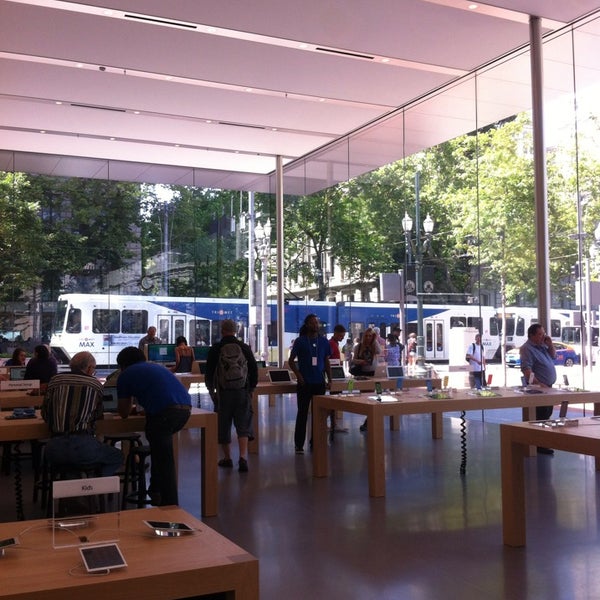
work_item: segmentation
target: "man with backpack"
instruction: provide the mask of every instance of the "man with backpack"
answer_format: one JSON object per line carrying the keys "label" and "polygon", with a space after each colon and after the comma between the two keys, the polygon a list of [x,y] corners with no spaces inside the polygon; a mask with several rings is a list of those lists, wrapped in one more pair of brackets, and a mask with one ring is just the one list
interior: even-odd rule
{"label": "man with backpack", "polygon": [[479,390],[485,385],[484,377],[485,375],[485,352],[481,344],[481,334],[476,334],[475,340],[467,349],[465,360],[469,363],[471,372],[470,375],[470,379],[471,387],[474,387]]}
{"label": "man with backpack", "polygon": [[236,338],[236,323],[229,318],[221,323],[221,340],[211,346],[207,356],[205,382],[218,416],[218,441],[222,448],[224,457],[218,462],[219,467],[232,468],[233,464],[231,456],[231,426],[235,426],[238,440],[239,450],[238,472],[248,472],[248,440],[252,435],[252,411],[251,398],[258,381],[258,367],[251,348]]}

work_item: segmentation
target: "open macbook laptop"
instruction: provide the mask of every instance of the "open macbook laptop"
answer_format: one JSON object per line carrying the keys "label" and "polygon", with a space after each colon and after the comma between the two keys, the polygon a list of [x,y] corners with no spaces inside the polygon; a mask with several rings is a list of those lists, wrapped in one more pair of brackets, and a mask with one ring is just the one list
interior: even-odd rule
{"label": "open macbook laptop", "polygon": [[117,387],[105,387],[103,391],[103,398],[102,402],[103,406],[103,413],[118,413],[118,402]]}
{"label": "open macbook laptop", "polygon": [[9,375],[10,381],[21,381],[25,379],[26,367],[18,366],[10,367]]}
{"label": "open macbook laptop", "polygon": [[399,377],[403,377],[404,375],[402,366],[387,366],[386,369],[387,378],[390,379],[394,379]]}
{"label": "open macbook laptop", "polygon": [[334,365],[330,367],[331,373],[331,377],[332,381],[344,381],[347,379],[343,366],[338,365]]}
{"label": "open macbook laptop", "polygon": [[273,369],[268,371],[269,379],[271,383],[296,383],[292,381],[290,371],[286,369]]}

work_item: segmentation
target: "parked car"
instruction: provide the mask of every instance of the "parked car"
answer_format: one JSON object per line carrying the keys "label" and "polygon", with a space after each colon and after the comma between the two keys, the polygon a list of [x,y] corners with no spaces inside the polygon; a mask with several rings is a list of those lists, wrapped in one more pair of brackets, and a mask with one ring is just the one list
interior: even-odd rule
{"label": "parked car", "polygon": [[[556,357],[554,361],[554,365],[563,365],[568,367],[581,363],[581,357],[574,348],[561,342],[553,342],[556,352]],[[518,348],[513,348],[506,353],[506,363],[508,367],[520,367],[520,353]]]}

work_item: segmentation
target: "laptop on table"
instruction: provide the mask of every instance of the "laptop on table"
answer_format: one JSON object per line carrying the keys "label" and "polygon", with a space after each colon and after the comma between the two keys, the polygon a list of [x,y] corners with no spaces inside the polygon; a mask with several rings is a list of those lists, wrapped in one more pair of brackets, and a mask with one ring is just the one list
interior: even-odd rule
{"label": "laptop on table", "polygon": [[345,372],[343,366],[339,365],[334,365],[330,367],[331,375],[331,381],[347,381],[346,373]]}
{"label": "laptop on table", "polygon": [[269,379],[271,383],[296,383],[291,378],[290,370],[284,369],[273,369],[268,371]]}
{"label": "laptop on table", "polygon": [[390,379],[394,379],[405,376],[404,375],[402,366],[387,366],[386,369],[387,378]]}
{"label": "laptop on table", "polygon": [[116,414],[118,411],[118,402],[117,387],[105,387],[103,391],[103,396],[102,405],[103,413],[111,413]]}

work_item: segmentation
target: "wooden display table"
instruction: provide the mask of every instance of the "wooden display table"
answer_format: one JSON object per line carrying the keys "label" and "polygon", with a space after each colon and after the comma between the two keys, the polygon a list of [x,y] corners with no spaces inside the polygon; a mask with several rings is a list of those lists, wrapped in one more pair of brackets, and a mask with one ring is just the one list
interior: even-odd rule
{"label": "wooden display table", "polygon": [[526,545],[525,485],[524,474],[524,459],[527,454],[527,448],[532,445],[594,456],[598,467],[600,455],[600,420],[593,418],[581,418],[577,427],[555,427],[549,428],[534,424],[526,423],[500,425],[501,453],[502,499],[503,541],[505,545],[517,547]]}
{"label": "wooden display table", "polygon": [[600,392],[573,392],[551,389],[539,394],[528,394],[520,393],[513,389],[495,390],[496,397],[481,397],[469,390],[461,390],[454,392],[453,397],[446,399],[431,399],[422,391],[403,392],[398,394],[399,402],[379,402],[368,395],[336,395],[314,396],[313,401],[313,476],[318,477],[325,477],[329,475],[327,437],[327,415],[333,410],[363,415],[368,418],[367,442],[369,494],[374,497],[385,497],[385,467],[384,418],[412,414],[431,414],[432,430],[432,438],[439,438],[443,437],[443,413],[460,411],[488,409],[523,408],[523,420],[531,420],[535,418],[535,407],[543,405],[556,405],[567,399],[571,403],[594,402],[595,413],[600,411]]}
{"label": "wooden display table", "polygon": [[[218,504],[218,473],[217,416],[215,412],[194,408],[184,429],[201,429],[200,506],[201,514],[205,516],[213,516],[217,514]],[[11,441],[44,439],[49,437],[50,433],[47,425],[40,416],[38,411],[36,419],[9,420],[0,416],[0,442]],[[104,419],[96,422],[97,435],[125,433],[144,431],[145,423],[145,417],[141,415],[131,416],[125,419],[115,415],[106,415]],[[176,460],[178,456],[179,437],[177,434],[174,438],[174,447]]]}
{"label": "wooden display table", "polygon": [[[248,448],[250,453],[257,454],[259,445],[259,420],[258,397],[264,395],[269,396],[269,403],[271,406],[271,398],[276,395],[289,394],[296,394],[297,386],[296,381],[279,383],[273,383],[265,381],[259,381],[253,395],[252,402],[254,439],[249,441]],[[374,377],[358,380],[354,380],[354,389],[367,392],[375,390],[375,384],[378,382],[382,384],[383,389],[391,388],[395,389],[396,384],[396,380],[385,377]],[[404,387],[425,387],[426,383],[426,379],[416,378],[404,378]],[[340,392],[346,389],[348,385],[347,381],[333,381],[330,388],[334,392]],[[435,389],[441,385],[441,379],[432,378],[433,386]],[[398,427],[397,421],[394,421],[394,427]]]}
{"label": "wooden display table", "polygon": [[11,410],[15,408],[30,407],[41,407],[44,397],[43,395],[33,395],[29,394],[25,391],[4,391],[0,393],[0,410],[4,411]]}
{"label": "wooden display table", "polygon": [[205,375],[198,373],[174,373],[178,380],[189,390],[192,384],[199,384],[205,382]]}
{"label": "wooden display table", "polygon": [[[52,546],[52,532],[47,520],[7,523],[0,523],[0,538],[19,537],[21,545],[9,548],[1,561],[2,573],[1,600],[56,600],[68,598],[84,598],[88,600],[128,600],[136,598],[147,600],[169,600],[225,592],[228,598],[244,600],[259,600],[258,559],[176,506],[157,508],[125,511],[120,513],[120,529],[113,533],[128,566],[102,575],[88,575],[83,567],[78,549],[74,547],[54,550]],[[179,537],[158,537],[141,521],[149,519],[185,523],[196,529],[195,533]],[[98,528],[102,527],[103,519],[114,526],[115,514],[97,515]]]}

